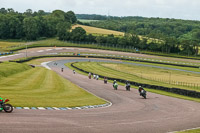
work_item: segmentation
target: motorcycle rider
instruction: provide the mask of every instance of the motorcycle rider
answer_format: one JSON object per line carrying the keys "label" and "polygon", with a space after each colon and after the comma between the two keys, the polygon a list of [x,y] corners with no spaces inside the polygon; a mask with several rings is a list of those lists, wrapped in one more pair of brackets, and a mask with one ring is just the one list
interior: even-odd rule
{"label": "motorcycle rider", "polygon": [[100,79],[99,78],[99,75],[96,75],[96,80]]}
{"label": "motorcycle rider", "polygon": [[0,111],[4,110],[3,109],[2,105],[3,101],[3,98],[0,97]]}
{"label": "motorcycle rider", "polygon": [[143,89],[145,91],[143,87],[139,86],[138,92],[139,91],[141,97],[141,93]]}
{"label": "motorcycle rider", "polygon": [[90,71],[88,75],[89,79],[91,79],[91,75]]}
{"label": "motorcycle rider", "polygon": [[126,82],[126,86],[125,86],[127,91],[130,91],[130,84],[128,80]]}
{"label": "motorcycle rider", "polygon": [[115,79],[113,83],[113,87],[116,91],[118,87],[117,81]]}
{"label": "motorcycle rider", "polygon": [[107,77],[104,77],[104,84],[107,84]]}
{"label": "motorcycle rider", "polygon": [[114,80],[113,83],[113,88],[116,82],[116,80]]}

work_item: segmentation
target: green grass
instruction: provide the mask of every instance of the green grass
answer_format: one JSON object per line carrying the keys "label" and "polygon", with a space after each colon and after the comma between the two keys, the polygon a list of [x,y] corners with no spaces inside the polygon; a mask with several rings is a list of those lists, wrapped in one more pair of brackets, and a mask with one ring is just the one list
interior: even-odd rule
{"label": "green grass", "polygon": [[[182,86],[173,84],[169,84],[169,73],[173,73],[171,75],[171,83],[176,82],[174,81],[183,82],[195,83],[199,81],[200,79],[198,78],[200,78],[198,74],[191,74],[184,72],[177,71],[171,70],[166,70],[162,69],[145,67],[129,65],[121,64],[106,63],[86,62],[80,62],[73,64],[77,67],[82,69],[96,74],[103,75],[109,77],[117,78],[127,80],[136,82],[149,84],[154,85],[158,85],[168,87],[173,87],[185,89],[192,90],[200,91],[200,89],[195,87],[191,87],[184,85]],[[195,78],[192,80],[190,79]],[[163,78],[161,79],[158,78]]]}
{"label": "green grass", "polygon": [[17,46],[22,45],[26,42],[21,42],[11,41],[7,41],[3,40],[5,41],[1,40],[0,41],[0,51],[6,51],[7,49],[7,47]]}
{"label": "green grass", "polygon": [[196,129],[194,130],[190,130],[177,132],[175,133],[200,133],[200,129]]}
{"label": "green grass", "polygon": [[63,78],[53,71],[47,70],[48,69],[37,67],[39,68],[33,68],[19,73],[13,74],[10,76],[1,78],[0,83],[0,87],[1,87],[0,91],[1,97],[8,98],[10,99],[10,103],[14,106],[25,107],[72,107],[79,106],[92,105],[103,104],[107,102],[91,94],[67,80]]}
{"label": "green grass", "polygon": [[[16,63],[12,62],[3,62],[5,63],[0,63],[0,79],[4,77],[7,77],[17,73],[20,73],[29,69],[31,69],[31,67],[27,65],[23,64]],[[0,83],[2,82],[1,80]]]}

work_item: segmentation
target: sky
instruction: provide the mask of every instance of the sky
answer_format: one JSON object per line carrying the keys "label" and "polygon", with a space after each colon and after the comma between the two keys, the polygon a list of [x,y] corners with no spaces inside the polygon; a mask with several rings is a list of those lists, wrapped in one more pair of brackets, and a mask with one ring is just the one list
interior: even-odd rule
{"label": "sky", "polygon": [[54,10],[58,9],[62,10],[66,12],[71,10],[75,12],[77,14],[95,14],[115,16],[133,16],[152,17],[171,18],[191,20],[200,20],[200,0],[0,0],[0,8],[13,8],[15,11],[24,12],[28,9],[32,9],[34,11],[43,10],[47,12],[51,12]]}

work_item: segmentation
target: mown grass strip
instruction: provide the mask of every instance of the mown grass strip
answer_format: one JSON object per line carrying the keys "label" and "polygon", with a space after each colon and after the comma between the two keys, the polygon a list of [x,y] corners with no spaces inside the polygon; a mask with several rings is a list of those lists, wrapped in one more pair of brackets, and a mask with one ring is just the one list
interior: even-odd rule
{"label": "mown grass strip", "polygon": [[4,63],[0,63],[0,79],[3,77],[5,77],[18,73],[25,71],[31,68],[30,66],[23,64],[12,62],[13,63],[5,62]]}
{"label": "mown grass strip", "polygon": [[2,78],[0,84],[1,88],[0,91],[1,97],[5,97],[10,99],[10,103],[14,106],[21,107],[74,107],[78,106],[95,105],[104,104],[107,102],[89,93],[75,85],[69,81],[56,74],[55,72],[41,68],[35,68],[29,70],[6,77]]}

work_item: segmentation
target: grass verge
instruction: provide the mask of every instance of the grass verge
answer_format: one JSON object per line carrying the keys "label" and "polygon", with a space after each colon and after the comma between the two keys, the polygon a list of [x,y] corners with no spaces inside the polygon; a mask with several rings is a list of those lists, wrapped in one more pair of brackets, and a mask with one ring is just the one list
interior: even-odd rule
{"label": "grass verge", "polygon": [[189,130],[177,132],[175,133],[200,133],[200,129],[197,129],[193,130]]}

